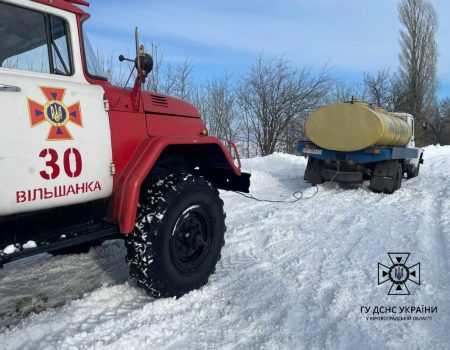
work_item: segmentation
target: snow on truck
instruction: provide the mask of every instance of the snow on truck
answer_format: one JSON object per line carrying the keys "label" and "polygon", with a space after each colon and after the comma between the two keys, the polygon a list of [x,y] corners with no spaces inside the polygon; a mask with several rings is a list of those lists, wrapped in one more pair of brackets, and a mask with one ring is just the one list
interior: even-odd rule
{"label": "snow on truck", "polygon": [[141,87],[152,67],[152,59],[139,44],[136,34],[136,58],[132,60],[136,76],[133,88],[124,88],[111,85],[104,76],[88,40],[84,25],[90,16],[76,5],[90,5],[82,0],[0,0],[0,104],[2,111],[0,123],[0,265],[21,258],[44,252],[56,254],[81,251],[95,243],[112,238],[124,237],[130,273],[149,294],[156,297],[178,296],[206,284],[214,270],[224,244],[225,216],[218,189],[248,192],[251,176],[240,171],[240,165],[236,166],[228,150],[219,139],[209,136],[198,111],[190,104],[164,95],[142,91]]}
{"label": "snow on truck", "polygon": [[349,185],[356,185],[361,183],[365,180],[370,180],[370,189],[375,192],[392,193],[401,187],[402,180],[405,174],[409,178],[418,176],[420,165],[423,161],[423,150],[415,147],[414,132],[414,119],[412,115],[405,113],[392,113],[360,101],[353,100],[350,102],[327,105],[316,110],[308,118],[305,125],[306,133],[311,141],[299,141],[297,148],[299,153],[308,157],[307,165],[304,176],[305,180],[315,185],[330,180]]}

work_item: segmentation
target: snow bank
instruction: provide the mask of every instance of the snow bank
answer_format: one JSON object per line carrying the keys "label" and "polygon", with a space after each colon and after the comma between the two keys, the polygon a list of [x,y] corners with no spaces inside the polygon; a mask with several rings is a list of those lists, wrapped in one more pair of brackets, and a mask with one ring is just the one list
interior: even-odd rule
{"label": "snow bank", "polygon": [[[404,182],[402,188],[392,195],[373,194],[364,186],[355,190],[343,190],[332,184],[321,185],[313,198],[290,204],[257,202],[229,192],[222,192],[227,214],[226,244],[216,272],[205,287],[177,299],[153,300],[142,293],[126,276],[123,260],[124,252],[119,243],[114,242],[81,255],[53,258],[45,255],[4,267],[0,272],[0,319],[7,309],[11,314],[2,320],[16,320],[15,312],[8,309],[26,295],[47,295],[50,301],[55,298],[66,303],[20,320],[19,324],[0,330],[0,349],[74,349],[78,348],[139,349],[199,349],[204,348],[243,349],[253,348],[278,349],[448,349],[450,321],[450,147],[432,146],[426,148],[424,164],[418,177]],[[302,180],[306,162],[304,158],[281,154],[275,154],[267,157],[243,160],[244,169],[253,173],[251,191],[254,196],[274,199],[287,198],[296,190],[303,190],[306,196],[313,194],[315,190]],[[387,252],[411,252],[410,263],[421,262],[422,282],[420,286],[409,284],[411,296],[387,296],[389,285],[377,285],[377,262],[389,263]],[[438,310],[428,321],[371,321],[361,314],[361,306],[422,306],[437,306]],[[14,297],[23,287],[27,292]],[[64,283],[72,288],[61,288]]]}

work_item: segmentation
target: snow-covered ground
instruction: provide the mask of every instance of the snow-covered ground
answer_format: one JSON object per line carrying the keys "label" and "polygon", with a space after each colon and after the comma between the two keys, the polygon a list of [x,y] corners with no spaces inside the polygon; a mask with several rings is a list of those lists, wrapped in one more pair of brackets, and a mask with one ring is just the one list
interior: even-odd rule
{"label": "snow-covered ground", "polygon": [[[121,242],[110,242],[85,254],[61,257],[39,256],[5,266],[0,272],[0,349],[72,349],[101,348],[124,349],[383,349],[450,349],[450,147],[426,147],[425,162],[418,177],[404,182],[402,188],[392,195],[374,194],[365,187],[354,190],[342,190],[334,184],[321,185],[315,197],[289,204],[256,202],[233,193],[222,192],[227,214],[226,244],[216,272],[205,287],[177,299],[153,300],[140,291],[128,277]],[[286,199],[293,191],[302,190],[307,198],[316,191],[302,180],[306,160],[292,155],[275,154],[270,156],[243,161],[245,170],[252,172],[251,193],[259,198]],[[388,296],[389,283],[377,286],[377,262],[389,263],[388,252],[411,252],[409,263],[421,262],[421,286],[408,282],[411,296]],[[365,316],[387,316],[361,313],[361,307],[398,306],[423,306],[437,306],[437,314],[409,314],[413,316],[433,316],[431,321],[394,321],[368,320]]]}

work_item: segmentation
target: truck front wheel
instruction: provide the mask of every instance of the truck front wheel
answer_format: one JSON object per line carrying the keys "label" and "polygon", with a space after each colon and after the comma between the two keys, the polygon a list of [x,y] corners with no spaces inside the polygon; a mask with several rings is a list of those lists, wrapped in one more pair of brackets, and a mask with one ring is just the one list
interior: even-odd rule
{"label": "truck front wheel", "polygon": [[420,167],[420,163],[418,163],[416,167],[414,167],[411,171],[407,171],[407,179],[410,179],[418,176],[419,174]]}
{"label": "truck front wheel", "polygon": [[207,283],[210,275],[214,272],[216,264],[220,258],[221,249],[224,244],[225,220],[225,214],[223,210],[223,202],[219,197],[218,191],[205,179],[188,174],[169,175],[153,184],[144,184],[141,190],[135,227],[134,231],[128,235],[125,242],[127,249],[127,261],[130,267],[130,275],[136,279],[138,285],[144,288],[152,297],[178,297],[192,290],[199,288]]}

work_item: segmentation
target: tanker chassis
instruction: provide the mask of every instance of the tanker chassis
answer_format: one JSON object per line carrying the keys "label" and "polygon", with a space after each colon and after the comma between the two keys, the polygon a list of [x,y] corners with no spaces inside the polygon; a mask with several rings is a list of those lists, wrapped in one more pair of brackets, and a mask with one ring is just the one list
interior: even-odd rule
{"label": "tanker chassis", "polygon": [[[309,137],[316,141],[299,141],[297,145],[298,153],[308,157],[307,165],[304,176],[304,180],[316,185],[328,181],[334,181],[352,187],[361,183],[366,180],[370,181],[370,188],[373,192],[392,193],[400,188],[403,177],[412,178],[418,176],[420,167],[423,162],[423,149],[415,147],[414,134],[414,119],[412,115],[404,113],[389,113],[381,109],[373,108],[366,104],[354,101],[349,103],[338,104],[324,107],[313,113],[308,119],[306,126],[306,131]],[[330,130],[339,135],[331,136]],[[363,133],[364,137],[357,139]],[[323,147],[325,143],[329,147]]]}
{"label": "tanker chassis", "polygon": [[352,152],[338,152],[321,148],[310,141],[299,141],[297,148],[301,154],[309,157],[304,177],[305,180],[315,185],[332,180],[341,183],[350,184],[359,184],[366,180],[370,180],[370,187],[373,192],[391,193],[400,188],[405,172],[408,179],[417,176],[419,172],[419,167],[423,160],[422,156],[423,151],[418,148],[384,147],[371,147],[364,150]]}

